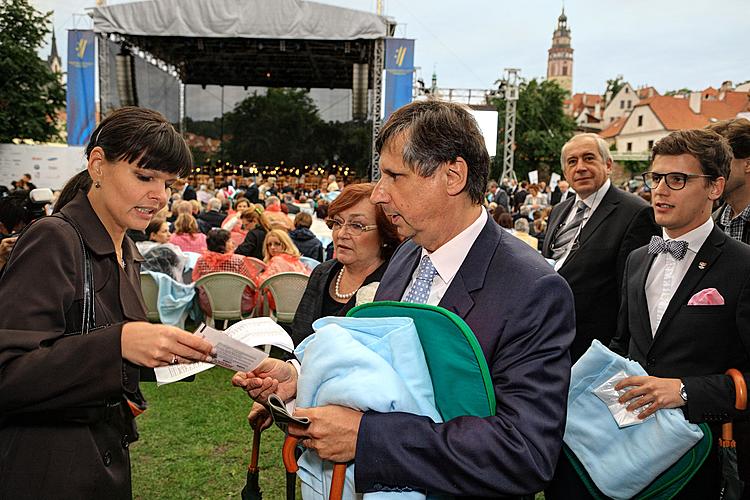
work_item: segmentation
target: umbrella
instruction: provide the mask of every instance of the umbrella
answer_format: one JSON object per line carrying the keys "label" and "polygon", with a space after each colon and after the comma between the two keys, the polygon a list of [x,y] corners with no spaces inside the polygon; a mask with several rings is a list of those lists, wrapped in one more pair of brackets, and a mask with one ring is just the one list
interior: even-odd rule
{"label": "umbrella", "polygon": [[[722,436],[719,441],[719,457],[721,465],[722,477],[720,495],[720,500],[740,500],[744,487],[744,483],[739,477],[737,462],[737,456],[736,443],[733,439],[733,433],[732,422],[722,424]],[[735,408],[739,410],[745,410],[747,406],[747,392],[746,383],[741,373],[735,369],[730,369],[725,373],[732,378],[735,385],[736,397]]]}
{"label": "umbrella", "polygon": [[[298,470],[296,454],[298,439],[288,434],[283,445],[282,454],[283,460],[287,473],[287,500],[295,500],[296,480],[296,473]],[[346,463],[335,463],[333,471],[331,489],[329,493],[329,500],[341,500],[346,476]]]}
{"label": "umbrella", "polygon": [[254,431],[252,444],[251,459],[247,469],[247,477],[246,484],[241,492],[241,500],[262,500],[262,493],[259,484],[259,469],[258,465],[261,430],[257,427]]}

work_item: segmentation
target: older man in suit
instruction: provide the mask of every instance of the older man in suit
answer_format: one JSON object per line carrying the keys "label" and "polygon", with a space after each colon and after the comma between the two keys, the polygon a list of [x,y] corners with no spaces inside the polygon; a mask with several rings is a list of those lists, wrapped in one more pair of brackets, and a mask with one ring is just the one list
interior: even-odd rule
{"label": "older man in suit", "polygon": [[[611,346],[614,350],[639,362],[650,376],[632,377],[621,381],[618,388],[633,387],[620,399],[632,409],[648,406],[639,417],[644,418],[662,408],[681,408],[689,421],[714,423],[736,418],[747,419],[750,413],[734,410],[735,387],[724,373],[728,368],[738,368],[750,381],[750,247],[734,240],[714,225],[711,215],[712,204],[722,195],[732,156],[727,143],[716,133],[705,130],[677,131],[656,143],[652,151],[652,168],[643,177],[651,188],[656,221],[663,229],[663,237],[654,237],[650,244],[633,252],[626,265],[624,290],[617,335]],[[688,498],[709,498],[718,496],[720,472],[715,450],[685,490]],[[712,430],[719,433],[719,426],[715,423]]]}
{"label": "older man in suit", "polygon": [[556,205],[550,213],[548,227],[542,250],[544,257],[556,260],[555,269],[566,279],[574,293],[576,313],[576,336],[571,349],[573,363],[586,351],[595,338],[607,345],[615,333],[622,277],[625,261],[631,251],[647,243],[651,236],[660,233],[653,220],[653,212],[646,202],[638,197],[620,190],[613,186],[609,178],[612,162],[607,143],[596,134],[581,134],[574,137],[562,147],[561,162],[565,177],[575,191],[575,195]]}
{"label": "older man in suit", "polygon": [[[443,306],[463,318],[475,333],[489,367],[497,401],[495,416],[484,418],[464,416],[438,425],[425,417],[402,413],[361,412],[336,406],[300,409],[295,414],[312,419],[308,429],[289,428],[292,433],[305,437],[303,444],[316,450],[323,459],[348,462],[354,459],[356,490],[362,492],[414,489],[436,494],[478,497],[530,497],[550,479],[561,448],[570,366],[568,349],[574,335],[572,294],[567,284],[529,246],[500,229],[481,206],[490,160],[477,124],[464,107],[435,100],[411,103],[395,112],[384,126],[377,140],[383,174],[370,200],[381,205],[403,236],[410,238],[394,253],[378,290],[375,300],[398,300]],[[280,386],[284,393],[295,377],[276,371],[287,383]],[[261,378],[243,385],[249,388],[257,383],[275,387]],[[428,198],[417,196],[420,192],[432,193]]]}

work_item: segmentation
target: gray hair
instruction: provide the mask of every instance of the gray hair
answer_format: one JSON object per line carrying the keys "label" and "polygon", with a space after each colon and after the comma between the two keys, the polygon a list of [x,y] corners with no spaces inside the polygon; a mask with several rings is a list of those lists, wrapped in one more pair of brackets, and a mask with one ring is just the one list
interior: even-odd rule
{"label": "gray hair", "polygon": [[381,130],[376,140],[376,150],[381,154],[383,147],[390,147],[393,141],[400,137],[405,141],[401,153],[404,163],[413,171],[422,177],[431,177],[442,164],[456,161],[459,156],[465,160],[468,168],[465,190],[474,204],[482,204],[484,192],[488,180],[490,159],[485,145],[484,138],[475,119],[466,107],[456,103],[446,102],[435,99],[429,99],[425,101],[416,101],[402,107],[392,114]]}
{"label": "gray hair", "polygon": [[280,204],[280,199],[276,196],[268,196],[265,200],[265,206],[268,207],[273,205]]}
{"label": "gray hair", "polygon": [[514,229],[519,232],[528,233],[529,231],[529,223],[527,219],[523,218],[520,218],[514,222]]}
{"label": "gray hair", "polygon": [[612,159],[609,150],[609,144],[600,135],[593,133],[583,133],[581,134],[575,135],[562,146],[560,157],[561,168],[565,170],[565,162],[564,153],[565,149],[570,143],[578,138],[589,138],[594,139],[597,143],[601,159],[605,164]]}
{"label": "gray hair", "polygon": [[212,198],[208,200],[207,206],[209,210],[220,210],[222,206],[222,202],[219,198],[215,197]]}

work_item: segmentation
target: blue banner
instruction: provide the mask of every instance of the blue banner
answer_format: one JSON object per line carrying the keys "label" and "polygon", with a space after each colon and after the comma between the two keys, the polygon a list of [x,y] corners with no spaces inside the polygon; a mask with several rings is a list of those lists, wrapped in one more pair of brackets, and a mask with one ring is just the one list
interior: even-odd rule
{"label": "blue banner", "polygon": [[414,39],[407,39],[387,38],[385,42],[385,63],[386,77],[385,100],[385,120],[389,117],[391,113],[402,106],[412,101],[413,74],[414,70]]}
{"label": "blue banner", "polygon": [[83,146],[87,144],[92,133],[96,126],[95,101],[95,61],[94,32],[90,30],[68,30],[67,113],[67,144],[73,146]]}

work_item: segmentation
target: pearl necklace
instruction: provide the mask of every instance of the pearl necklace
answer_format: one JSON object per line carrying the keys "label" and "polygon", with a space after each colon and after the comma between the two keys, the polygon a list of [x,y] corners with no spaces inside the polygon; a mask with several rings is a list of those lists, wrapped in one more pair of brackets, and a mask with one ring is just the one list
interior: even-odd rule
{"label": "pearl necklace", "polygon": [[343,266],[341,270],[338,274],[335,283],[335,287],[334,291],[336,298],[341,299],[348,299],[355,295],[359,288],[358,288],[353,291],[349,293],[344,294],[340,293],[340,283],[345,269]]}

